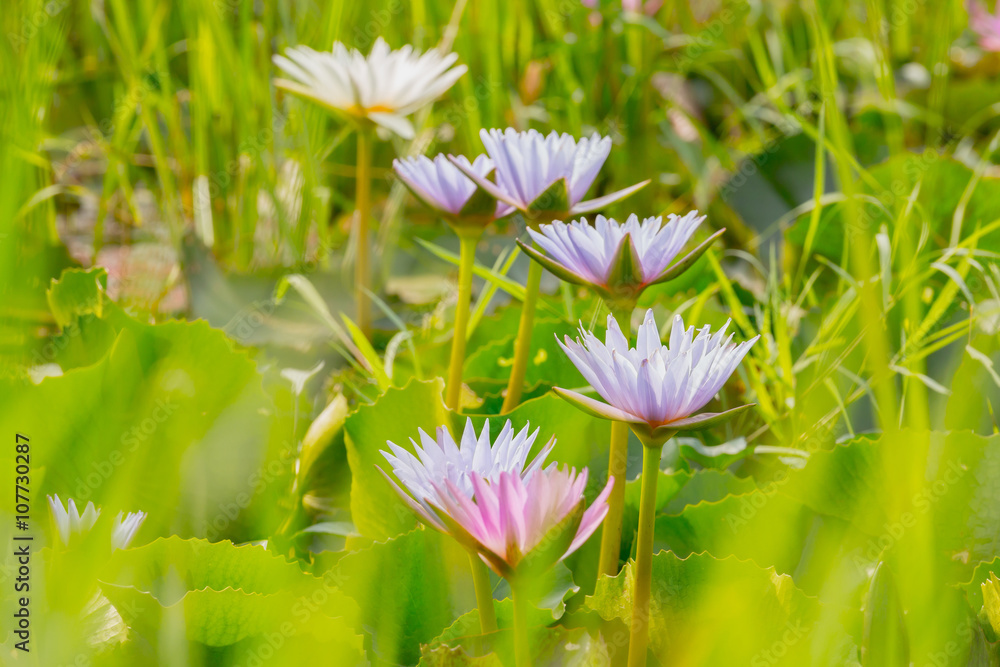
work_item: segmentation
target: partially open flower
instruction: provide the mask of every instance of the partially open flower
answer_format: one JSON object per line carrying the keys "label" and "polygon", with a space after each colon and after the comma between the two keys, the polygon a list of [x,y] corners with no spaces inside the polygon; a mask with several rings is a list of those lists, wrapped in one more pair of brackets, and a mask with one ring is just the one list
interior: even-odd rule
{"label": "partially open flower", "polygon": [[608,302],[623,300],[633,304],[646,287],[673,279],[689,268],[724,230],[718,231],[676,263],[671,264],[705,218],[694,211],[681,217],[671,214],[664,225],[662,217],[648,217],[640,223],[636,215],[631,215],[624,224],[598,214],[594,225],[590,225],[585,218],[569,223],[558,221],[540,225],[537,231],[529,227],[528,232],[543,253],[518,240],[522,250],[558,277],[570,283],[588,286]]}
{"label": "partially open flower", "polygon": [[[50,512],[62,545],[67,547],[78,542],[91,530],[99,518],[101,510],[95,507],[94,502],[88,502],[81,514],[73,498],[68,498],[65,508],[58,495],[48,496]],[[123,520],[123,512],[117,515],[112,529],[111,540],[113,549],[127,548],[146,517],[144,512],[129,513]]]}
{"label": "partially open flower", "polygon": [[121,512],[116,516],[112,530],[112,545],[113,549],[123,549],[127,548],[133,539],[147,516],[145,512],[139,511],[137,512],[131,512],[126,515]]}
{"label": "partially open flower", "polygon": [[589,508],[585,509],[584,494],[587,478],[586,468],[578,474],[574,470],[549,467],[523,479],[514,472],[503,472],[493,482],[479,475],[470,476],[474,495],[448,480],[440,484],[436,502],[439,513],[447,527],[446,531],[468,548],[474,550],[498,575],[508,578],[523,574],[542,572],[577,550],[593,533],[607,514],[608,506],[607,500],[613,485],[612,477]]}
{"label": "partially open flower", "polygon": [[57,530],[60,540],[64,546],[68,546],[90,531],[99,516],[100,512],[92,502],[88,502],[82,514],[78,509],[74,500],[69,498],[65,507],[57,494],[47,497],[52,518]]}
{"label": "partially open flower", "polygon": [[453,66],[457,59],[456,53],[445,54],[433,49],[421,54],[408,45],[393,51],[380,36],[368,56],[337,41],[330,52],[318,52],[306,46],[298,46],[286,50],[285,55],[274,55],[274,63],[291,78],[274,80],[277,86],[357,119],[364,119],[386,128],[405,139],[411,139],[415,134],[407,115],[429,104],[446,92],[468,69],[463,65]]}
{"label": "partially open flower", "polygon": [[[438,212],[452,224],[458,226],[483,226],[504,215],[510,210],[509,205],[498,203],[496,199],[471,180],[457,167],[442,154],[432,159],[422,156],[393,160],[393,166],[399,178],[416,197],[428,207]],[[494,163],[485,155],[480,155],[472,163],[463,155],[456,159],[464,168],[486,179],[494,171]]]}
{"label": "partially open flower", "polygon": [[596,134],[578,141],[568,134],[559,134],[554,131],[545,136],[535,130],[520,132],[510,128],[502,131],[496,129],[480,131],[480,135],[489,156],[496,165],[496,183],[491,182],[463,166],[456,157],[448,157],[474,181],[498,200],[506,203],[532,220],[565,218],[597,210],[626,197],[648,184],[648,180],[617,192],[586,202],[581,201],[591,186],[610,152],[611,141]]}
{"label": "partially open flower", "polygon": [[445,426],[438,427],[435,438],[418,428],[422,447],[411,439],[414,454],[391,442],[387,442],[392,453],[382,451],[383,455],[391,465],[393,473],[405,489],[396,484],[385,472],[380,469],[401,497],[422,520],[440,530],[446,530],[432,506],[441,506],[440,494],[446,482],[468,494],[473,493],[472,478],[477,476],[490,481],[498,480],[500,474],[507,472],[526,477],[540,469],[555,443],[553,437],[528,466],[527,459],[538,434],[538,429],[530,433],[528,424],[515,434],[509,419],[493,442],[490,436],[490,420],[486,420],[478,437],[471,419],[468,419],[459,445]]}
{"label": "partially open flower", "polygon": [[759,336],[738,344],[732,343],[732,335],[725,337],[729,322],[714,335],[706,325],[695,335],[694,326],[685,330],[682,318],[675,315],[668,345],[661,345],[658,329],[650,309],[638,331],[637,347],[630,348],[615,319],[609,315],[605,343],[581,328],[582,342],[566,339],[560,345],[584,377],[607,404],[566,389],[554,388],[557,393],[588,413],[604,418],[628,423],[643,441],[661,441],[673,433],[708,428],[750,407],[745,405],[719,413],[696,413],[710,401],[726,382]]}

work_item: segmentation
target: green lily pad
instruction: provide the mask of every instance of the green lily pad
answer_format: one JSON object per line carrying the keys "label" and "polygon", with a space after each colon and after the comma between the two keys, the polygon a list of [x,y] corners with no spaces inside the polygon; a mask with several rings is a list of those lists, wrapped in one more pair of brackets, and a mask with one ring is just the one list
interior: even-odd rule
{"label": "green lily pad", "polygon": [[175,536],[158,540],[142,547],[117,551],[103,570],[101,588],[126,623],[155,646],[160,640],[163,627],[181,626],[185,640],[212,647],[229,646],[256,636],[278,633],[285,639],[307,635],[321,638],[340,637],[344,650],[357,657],[361,654],[361,639],[352,628],[359,613],[354,602],[339,590],[333,577],[320,578],[302,571],[298,566],[268,552],[261,546],[235,546],[228,542],[213,543],[203,540],[186,540]]}
{"label": "green lily pad", "polygon": [[440,379],[429,381],[412,380],[402,389],[390,388],[373,404],[359,407],[344,423],[348,460],[352,474],[351,507],[353,521],[361,534],[374,540],[384,540],[412,529],[417,523],[411,510],[398,498],[397,494],[376,466],[391,474],[391,466],[380,452],[388,449],[386,442],[391,441],[403,448],[411,449],[410,438],[419,442],[418,427],[433,436],[438,426],[449,426],[451,419],[442,399],[443,384]]}
{"label": "green lily pad", "polygon": [[443,631],[454,619],[470,610],[475,604],[468,554],[452,539],[431,529],[419,528],[403,535],[345,554],[326,576],[339,584],[343,591],[361,604],[361,624],[372,636],[372,645],[378,656],[388,664],[413,664],[419,657],[420,645],[429,642]]}
{"label": "green lily pad", "polygon": [[[224,334],[201,321],[142,324],[108,301],[95,308],[100,299],[100,272],[72,273],[54,284],[50,295],[69,324],[62,337],[84,342],[83,352],[60,377],[47,377],[38,385],[4,382],[6,399],[0,407],[0,418],[36,442],[32,450],[32,465],[47,472],[38,496],[55,493],[110,508],[147,511],[148,516],[139,537],[176,533],[221,538],[251,539],[247,526],[263,527],[277,521],[278,499],[293,474],[294,448],[280,441],[291,422],[278,416],[253,359],[235,346]],[[109,346],[96,348],[90,335],[100,329]],[[0,470],[9,471],[13,458],[0,463]],[[70,292],[87,294],[75,302],[67,296]]]}

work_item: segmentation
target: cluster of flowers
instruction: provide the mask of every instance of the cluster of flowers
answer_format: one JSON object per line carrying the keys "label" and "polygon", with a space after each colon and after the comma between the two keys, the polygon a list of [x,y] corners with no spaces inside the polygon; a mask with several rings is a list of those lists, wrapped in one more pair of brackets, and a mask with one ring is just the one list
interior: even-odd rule
{"label": "cluster of flowers", "polygon": [[[89,501],[81,514],[73,498],[68,498],[65,507],[57,494],[47,497],[53,524],[62,546],[68,548],[77,544],[88,534],[100,517],[101,510]],[[111,549],[127,549],[147,516],[144,511],[125,513],[119,512],[115,518],[111,531]]]}
{"label": "cluster of flowers", "polygon": [[[607,502],[614,480],[612,476],[588,509],[583,511],[587,471],[560,469],[553,463],[542,467],[556,442],[554,435],[527,466],[538,431],[530,432],[527,424],[516,434],[509,419],[493,441],[490,420],[486,418],[478,436],[469,418],[457,445],[447,426],[438,427],[435,439],[419,429],[420,444],[411,439],[412,452],[389,441],[386,456],[396,480],[383,471],[392,486],[423,523],[453,537],[478,555],[500,576],[513,576],[526,555],[539,544],[561,543],[551,531],[572,533],[562,550],[550,551],[549,566],[574,552],[594,532],[608,511]],[[685,329],[681,317],[675,317],[668,345],[663,345],[651,310],[639,330],[637,347],[630,348],[615,319],[609,316],[605,342],[581,328],[582,340],[559,342],[570,358],[607,404],[565,389],[558,391],[590,413],[635,425],[643,440],[665,433],[712,425],[722,414],[696,413],[716,395],[756,339],[734,345],[723,329],[713,334],[708,327]]]}
{"label": "cluster of flowers", "polygon": [[[539,574],[582,546],[616,505],[605,531],[614,562],[601,570],[617,572],[627,424],[651,454],[644,456],[644,483],[637,554],[636,615],[646,614],[639,600],[648,598],[648,572],[652,546],[651,524],[660,451],[667,440],[678,432],[706,428],[749,406],[718,413],[697,413],[718,393],[757,338],[736,345],[725,330],[686,328],[679,314],[674,320],[665,346],[650,310],[639,329],[636,346],[630,348],[629,318],[645,288],[674,278],[692,266],[723,230],[718,231],[678,261],[677,257],[705,219],[696,212],[666,218],[630,216],[624,223],[598,215],[593,226],[584,217],[645,187],[647,181],[589,201],[583,200],[611,151],[611,139],[596,134],[577,140],[568,134],[508,130],[480,130],[485,153],[474,158],[440,154],[431,159],[422,155],[394,160],[395,173],[416,198],[446,221],[462,238],[459,289],[446,404],[460,410],[461,374],[475,243],[485,226],[508,215],[522,216],[530,240],[517,242],[534,263],[529,277],[504,409],[509,409],[520,394],[541,267],[570,283],[590,288],[622,321],[610,314],[604,343],[581,327],[579,340],[558,343],[603,401],[563,388],[554,391],[583,410],[623,426],[613,430],[608,481],[588,508],[584,496],[588,472],[543,465],[555,442],[553,437],[528,466],[529,454],[538,434],[507,422],[493,442],[489,418],[478,435],[469,419],[458,444],[446,426],[439,426],[434,439],[421,430],[410,451],[391,442],[384,453],[393,473],[382,472],[421,522],[458,540],[478,560],[510,581],[517,610],[518,584],[530,573]],[[408,138],[415,133],[404,115],[442,95],[465,71],[452,54],[391,51],[380,39],[368,57],[339,45],[325,54],[301,46],[274,60],[294,81],[278,80],[278,85],[363,123],[375,124]],[[491,630],[492,602],[476,581],[483,632]],[[644,658],[647,638],[634,622],[631,652]]]}

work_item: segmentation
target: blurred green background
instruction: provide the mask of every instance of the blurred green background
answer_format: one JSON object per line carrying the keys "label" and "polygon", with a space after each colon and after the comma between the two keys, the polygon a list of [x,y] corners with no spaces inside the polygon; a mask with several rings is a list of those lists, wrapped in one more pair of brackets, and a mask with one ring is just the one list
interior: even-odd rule
{"label": "blurred green background", "polygon": [[[656,537],[651,665],[1000,665],[1000,562],[1000,373],[1000,170],[993,164],[1000,137],[1000,56],[978,46],[966,6],[956,0],[710,1],[582,4],[573,0],[328,2],[239,0],[10,0],[0,13],[0,418],[3,442],[0,540],[12,546],[15,433],[31,437],[32,653],[13,649],[13,546],[2,569],[4,664],[60,665],[510,664],[508,590],[494,579],[501,632],[480,637],[465,555],[445,537],[419,527],[374,468],[386,438],[403,445],[418,429],[465,422],[444,409],[440,396],[454,310],[457,241],[409,196],[391,173],[392,157],[423,153],[480,154],[479,128],[508,127],[611,136],[614,146],[591,197],[652,178],[652,185],[606,212],[620,218],[701,210],[725,238],[679,281],[648,290],[640,306],[716,327],[732,317],[739,339],[763,335],[719,400],[757,403],[750,417],[682,443],[683,466],[661,473]],[[326,50],[337,39],[366,53],[378,35],[394,46],[453,49],[470,70],[442,100],[414,115],[417,137],[376,141],[374,159],[376,331],[370,348],[358,347],[341,315],[350,312],[355,139],[351,128],[316,106],[276,91],[271,56],[299,43]],[[553,460],[590,468],[592,498],[606,472],[607,424],[578,413],[547,389],[584,384],[552,339],[604,320],[600,303],[545,276],[525,403],[509,416],[559,438]],[[596,538],[555,573],[533,623],[539,664],[621,664],[630,606],[628,572],[595,585]],[[509,367],[527,264],[512,242],[524,223],[515,219],[490,230],[480,245],[464,409],[477,422],[497,414]],[[104,530],[119,510],[150,513],[132,548],[110,555],[102,533],[70,551],[52,548],[45,493],[101,505]],[[637,515],[638,486],[630,486],[621,562],[628,563]],[[632,442],[630,479],[638,473],[639,443]]]}

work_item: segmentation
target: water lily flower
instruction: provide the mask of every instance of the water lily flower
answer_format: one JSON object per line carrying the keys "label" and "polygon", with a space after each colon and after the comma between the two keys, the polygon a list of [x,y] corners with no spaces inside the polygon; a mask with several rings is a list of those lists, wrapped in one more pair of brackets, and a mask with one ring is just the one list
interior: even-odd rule
{"label": "water lily flower", "polygon": [[112,543],[113,549],[126,549],[132,541],[147,516],[145,512],[139,511],[137,512],[131,512],[126,515],[121,512],[116,516],[112,530]]}
{"label": "water lily flower", "polygon": [[681,315],[675,316],[667,345],[663,345],[651,309],[638,331],[636,348],[630,348],[615,319],[609,315],[605,342],[601,342],[593,333],[580,329],[582,340],[557,341],[584,377],[607,404],[569,390],[554,388],[558,394],[586,412],[603,418],[629,423],[638,436],[645,441],[657,441],[672,433],[708,428],[748,408],[753,404],[744,405],[719,413],[696,413],[709,402],[722,387],[759,337],[737,344],[732,343],[732,335],[724,336],[730,322],[713,334],[707,325],[699,330],[696,337],[694,327],[685,329]]}
{"label": "water lily flower", "polygon": [[577,140],[570,135],[553,132],[546,136],[532,129],[522,133],[508,127],[503,131],[496,129],[480,131],[480,135],[489,156],[496,164],[496,183],[492,182],[467,168],[454,156],[448,157],[484,190],[532,219],[542,216],[552,218],[583,214],[600,209],[633,193],[648,184],[648,180],[614,193],[585,202],[581,201],[591,186],[610,152],[611,140],[597,134]]}
{"label": "water lily flower", "polygon": [[[505,130],[481,130],[480,135],[489,156],[496,166],[494,183],[464,166],[459,159],[449,155],[449,159],[486,192],[523,214],[530,223],[561,219],[598,210],[639,190],[651,181],[647,180],[614,193],[585,202],[581,201],[591,186],[610,152],[611,140],[597,134],[577,140],[570,135],[553,132],[545,136],[533,129],[522,133],[509,127]],[[541,267],[533,264],[529,267],[510,375],[501,412],[509,412],[520,400],[522,394],[541,274]]]}
{"label": "water lily flower", "polygon": [[[100,515],[101,509],[95,507],[94,502],[88,502],[82,514],[73,499],[68,497],[65,508],[58,495],[47,497],[52,518],[63,546],[69,546],[88,533],[93,527]],[[140,511],[123,516],[121,512],[117,515],[112,529],[111,540],[113,549],[126,548],[131,542],[146,517],[145,513]]]}
{"label": "water lily flower", "polygon": [[593,226],[585,218],[569,223],[558,221],[540,225],[537,230],[528,227],[530,237],[544,253],[519,240],[522,250],[558,277],[567,282],[590,287],[609,303],[624,301],[634,304],[645,287],[674,279],[694,263],[724,230],[718,231],[677,262],[672,263],[706,217],[693,210],[683,216],[669,215],[664,225],[662,217],[649,217],[640,222],[634,213],[623,224],[598,214]]}
{"label": "water lily flower", "polygon": [[476,476],[488,481],[496,481],[502,473],[508,472],[526,478],[541,468],[556,442],[551,438],[528,466],[527,459],[540,430],[529,432],[529,423],[516,433],[508,419],[495,440],[491,440],[490,420],[486,419],[478,436],[471,419],[467,419],[464,431],[458,444],[445,426],[438,427],[435,439],[419,428],[420,446],[411,438],[414,454],[391,442],[386,442],[392,452],[381,451],[391,465],[393,473],[405,489],[395,482],[379,468],[402,498],[423,521],[442,531],[447,530],[434,510],[434,506],[441,506],[440,496],[447,483],[465,494],[472,494],[474,490],[472,479]]}
{"label": "water lily flower", "polygon": [[985,7],[975,0],[969,0],[966,4],[970,19],[970,29],[977,34],[979,46],[986,51],[1000,51],[1000,16],[989,13]]}
{"label": "water lily flower", "polygon": [[[662,217],[648,217],[640,223],[637,215],[631,214],[624,224],[598,214],[595,225],[590,225],[585,218],[569,223],[558,221],[527,229],[534,245],[517,241],[522,250],[537,263],[568,283],[587,286],[602,298],[616,320],[629,332],[631,315],[640,296],[648,286],[671,280],[690,268],[724,230],[720,230],[678,261],[674,260],[705,218],[693,211],[683,216],[669,215],[665,225]],[[619,479],[618,487],[612,492],[610,513],[605,524],[599,566],[599,573],[616,574],[619,557],[627,453],[628,427],[623,421],[612,426],[608,474]]]}
{"label": "water lily flower", "polygon": [[391,131],[405,139],[413,139],[414,128],[406,116],[432,102],[446,92],[468,69],[463,65],[453,66],[458,58],[456,53],[445,54],[433,49],[421,54],[408,45],[393,51],[380,36],[367,56],[337,41],[330,52],[318,52],[306,46],[298,46],[286,50],[285,55],[276,55],[273,62],[291,78],[274,80],[277,86],[358,120],[370,121]]}
{"label": "water lily flower", "polygon": [[99,516],[100,511],[94,506],[93,502],[88,502],[82,514],[79,511],[74,500],[70,497],[65,508],[57,494],[47,497],[51,514],[61,541],[64,546],[68,546],[73,541],[90,531]]}
{"label": "water lily flower", "polygon": [[459,287],[458,298],[455,309],[455,325],[445,398],[448,409],[457,410],[460,406],[462,381],[475,259],[475,248],[486,225],[512,211],[510,206],[499,202],[465,175],[464,169],[485,179],[494,171],[494,161],[482,154],[471,163],[463,156],[452,162],[442,154],[432,160],[424,156],[393,160],[393,166],[400,179],[418,199],[444,217],[460,238]]}
{"label": "water lily flower", "polygon": [[644,2],[641,0],[622,0],[622,9],[627,12],[638,13],[642,12],[649,16],[654,16],[662,5],[662,0],[648,0]]}
{"label": "water lily flower", "polygon": [[584,490],[587,480],[587,470],[559,469],[553,466],[536,472],[524,479],[515,472],[502,472],[493,482],[478,474],[470,475],[473,494],[448,479],[437,485],[438,512],[447,527],[445,531],[468,548],[475,550],[498,575],[509,578],[529,572],[541,572],[576,551],[593,533],[607,514],[608,506],[607,499],[613,484],[612,478],[589,508],[585,509]]}
{"label": "water lily flower", "polygon": [[463,155],[455,159],[464,167],[460,169],[445,156],[440,154],[432,159],[422,155],[393,161],[393,167],[399,178],[420,202],[445,217],[454,226],[478,225],[482,227],[512,210],[509,205],[502,204],[466,176],[463,169],[469,170],[485,179],[493,172],[495,165],[487,155],[480,155],[471,162]]}

